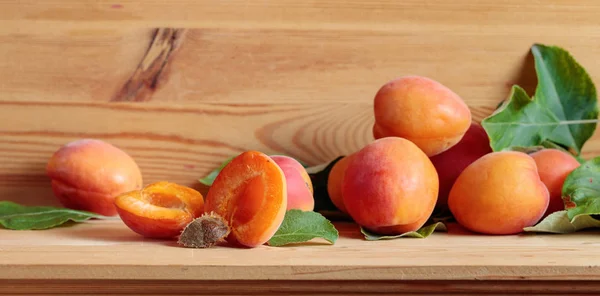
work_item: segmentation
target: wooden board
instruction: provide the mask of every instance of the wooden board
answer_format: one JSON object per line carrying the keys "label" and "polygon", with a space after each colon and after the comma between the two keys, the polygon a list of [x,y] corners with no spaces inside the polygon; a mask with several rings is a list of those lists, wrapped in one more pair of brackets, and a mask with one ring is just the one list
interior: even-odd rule
{"label": "wooden board", "polygon": [[[330,287],[346,282],[354,288],[362,283],[364,292],[377,290],[381,286],[384,292],[398,292],[402,286],[409,291],[442,292],[444,287],[455,281],[461,289],[475,293],[494,292],[499,287],[513,286],[504,291],[523,292],[527,281],[541,281],[535,289],[561,291],[556,282],[567,281],[574,285],[600,279],[599,249],[600,237],[596,231],[567,235],[543,235],[487,236],[471,234],[451,223],[448,232],[438,232],[425,239],[408,238],[382,241],[367,241],[363,239],[357,226],[351,223],[336,223],[341,236],[333,246],[317,238],[308,243],[279,247],[262,246],[254,249],[235,248],[225,244],[209,249],[190,249],[180,247],[173,241],[143,239],[124,226],[121,221],[92,221],[71,226],[42,231],[16,231],[0,230],[0,280],[0,293],[9,291],[7,283],[29,282],[32,287],[24,289],[33,293],[41,285],[54,286],[57,292],[76,285],[81,293],[95,289],[109,291],[103,283],[120,283],[140,287],[140,282],[169,281],[181,290],[170,292],[186,291],[182,281],[196,286],[211,283],[215,286],[244,288],[244,281],[250,287],[273,286],[264,281],[281,281],[292,283],[289,288],[301,292],[325,292],[325,288],[299,287],[297,281],[320,282]],[[585,284],[571,288],[569,292],[586,291],[600,287]],[[464,284],[469,281],[491,282],[487,292],[479,284]],[[540,286],[552,280],[554,285]],[[89,289],[81,283],[93,283]],[[340,291],[355,292],[346,287]]]}
{"label": "wooden board", "polygon": [[[70,0],[46,1],[0,0],[0,199],[32,205],[57,205],[43,170],[48,158],[61,145],[75,139],[91,137],[109,141],[131,154],[142,168],[145,183],[168,180],[206,191],[197,181],[227,157],[249,149],[288,154],[310,164],[318,164],[354,151],[372,140],[372,98],[379,87],[392,78],[410,74],[429,76],[454,89],[468,104],[476,121],[488,116],[516,83],[531,93],[537,84],[529,48],[534,43],[557,45],[570,51],[597,84],[600,79],[600,2],[594,0],[504,1],[385,0],[375,1],[339,0],[307,1],[277,0],[80,1]],[[354,225],[341,225],[343,235],[335,246],[318,244],[282,248],[186,250],[167,243],[140,239],[118,222],[95,222],[72,227],[36,232],[0,231],[0,293],[48,294],[57,293],[136,293],[146,287],[148,293],[162,294],[195,292],[213,295],[230,293],[214,287],[235,287],[242,293],[301,294],[309,291],[314,294],[411,293],[554,293],[592,293],[600,288],[595,233],[558,236],[546,235],[489,237],[461,233],[437,234],[427,239],[368,242],[361,240]],[[600,155],[600,131],[584,146],[584,158]]]}

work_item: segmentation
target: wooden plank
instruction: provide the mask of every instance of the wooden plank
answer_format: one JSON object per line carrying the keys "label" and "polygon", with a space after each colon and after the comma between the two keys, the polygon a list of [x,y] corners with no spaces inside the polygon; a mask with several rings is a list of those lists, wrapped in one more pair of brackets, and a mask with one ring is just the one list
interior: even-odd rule
{"label": "wooden plank", "polygon": [[403,281],[355,281],[325,280],[279,281],[275,284],[271,281],[207,281],[203,280],[177,281],[154,280],[148,281],[112,280],[20,280],[11,281],[0,280],[0,295],[13,295],[17,294],[30,295],[133,295],[258,295],[366,295],[495,295],[595,295],[600,288],[599,282],[591,281],[515,281],[511,280],[495,281],[486,280],[474,281],[431,281],[425,280]]}
{"label": "wooden plank", "polygon": [[[269,153],[281,153],[293,156],[310,165],[320,164],[357,150],[374,139],[371,133],[373,119],[371,102],[353,103],[325,102],[313,103],[290,102],[275,104],[250,104],[202,103],[178,105],[170,105],[154,103],[98,103],[35,101],[0,101],[0,185],[1,200],[12,200],[27,204],[55,204],[55,200],[50,191],[50,181],[45,175],[45,166],[52,153],[65,143],[82,138],[96,138],[105,140],[116,145],[132,155],[141,168],[145,183],[166,180],[191,186],[203,192],[207,191],[197,180],[219,165],[225,159],[246,150],[253,149]],[[597,134],[585,147],[585,157],[591,157],[600,154],[600,138]],[[472,108],[474,114],[487,114],[492,110],[484,106]]]}
{"label": "wooden plank", "polygon": [[370,1],[338,0],[313,1],[271,0],[248,1],[238,0],[229,1],[209,0],[196,1],[192,0],[165,1],[153,0],[89,1],[65,0],[42,1],[26,0],[6,0],[1,2],[0,19],[6,25],[18,25],[43,27],[48,25],[107,27],[134,26],[161,27],[165,26],[182,27],[290,28],[313,28],[325,29],[356,28],[367,30],[377,29],[386,30],[401,28],[415,29],[424,27],[451,32],[452,28],[445,25],[452,24],[464,27],[494,27],[504,30],[515,30],[534,27],[566,30],[569,26],[592,32],[591,27],[597,27],[597,12],[600,8],[600,4],[593,0],[574,1],[552,0],[541,3],[510,0],[500,2],[491,0],[479,1],[460,0],[456,1],[432,0],[425,2],[417,0],[401,1],[388,0]]}
{"label": "wooden plank", "polygon": [[366,241],[361,237],[358,227],[352,223],[336,223],[341,236],[334,246],[317,239],[305,244],[282,247],[261,246],[253,249],[243,249],[222,245],[208,249],[192,249],[179,247],[172,241],[144,239],[130,230],[119,220],[111,221],[98,221],[41,231],[22,231],[0,230],[0,278],[7,280],[299,280],[535,280],[598,280],[600,276],[600,248],[593,248],[600,243],[600,236],[595,232],[566,235],[529,235],[493,236],[473,235],[451,223],[448,233],[435,233],[426,239],[407,239],[376,241]]}
{"label": "wooden plank", "polygon": [[[529,52],[530,46],[536,42],[559,45],[569,50],[588,71],[594,81],[600,81],[600,61],[594,57],[600,55],[600,38],[590,38],[590,32],[578,28],[574,30],[569,27],[558,30],[519,26],[517,32],[508,32],[503,27],[484,29],[478,26],[465,27],[447,23],[449,30],[430,30],[426,27],[397,29],[392,31],[344,30],[220,29],[188,29],[178,42],[178,50],[168,56],[164,71],[156,74],[157,86],[140,100],[147,100],[183,103],[204,102],[298,102],[323,100],[341,102],[369,101],[382,84],[397,76],[415,74],[431,77],[445,84],[461,95],[469,105],[494,107],[508,95],[511,85],[519,84],[531,92],[536,84],[533,65]],[[0,59],[0,100],[112,101],[117,96],[148,56],[152,57],[155,51],[148,51],[154,29],[91,29],[71,28],[49,33],[41,31],[14,30],[0,33],[0,53],[4,58]]]}

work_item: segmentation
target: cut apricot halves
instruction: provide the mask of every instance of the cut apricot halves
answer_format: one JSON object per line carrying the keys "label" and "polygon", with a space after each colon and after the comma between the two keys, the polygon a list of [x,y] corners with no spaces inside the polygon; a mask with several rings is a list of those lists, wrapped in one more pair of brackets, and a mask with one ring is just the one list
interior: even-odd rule
{"label": "cut apricot halves", "polygon": [[282,223],[285,214],[287,203],[287,191],[285,175],[278,165],[267,155],[257,151],[247,151],[234,158],[228,165],[224,167],[214,181],[206,196],[205,213],[214,213],[221,217],[229,226],[230,232],[226,240],[231,243],[236,243],[248,247],[255,247],[266,243],[274,234]]}
{"label": "cut apricot halves", "polygon": [[186,225],[203,213],[204,202],[203,197],[198,191],[188,187],[169,182],[157,182],[145,186],[142,190],[128,192],[120,195],[115,198],[115,204],[119,215],[125,224],[135,232],[146,237],[155,238],[170,238],[179,235]]}

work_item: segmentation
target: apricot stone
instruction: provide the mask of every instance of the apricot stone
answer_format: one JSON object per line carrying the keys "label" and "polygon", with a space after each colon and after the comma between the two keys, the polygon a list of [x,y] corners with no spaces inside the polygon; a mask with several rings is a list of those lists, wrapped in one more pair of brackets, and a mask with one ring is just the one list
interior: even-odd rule
{"label": "apricot stone", "polygon": [[117,212],[114,202],[115,197],[125,192],[142,189],[143,181],[139,167],[130,155],[109,143],[94,139],[83,139],[71,142],[59,148],[51,157],[46,167],[46,171],[51,180],[51,184],[54,194],[62,205],[72,209],[89,211],[108,216],[115,216]]}
{"label": "apricot stone", "polygon": [[348,213],[356,223],[371,231],[386,230],[387,234],[399,234],[404,232],[418,230],[427,220],[431,215],[437,200],[439,183],[435,168],[425,153],[409,140],[397,137],[386,137],[375,141],[367,145],[357,152],[349,162],[343,179],[342,192],[343,201]]}
{"label": "apricot stone", "polygon": [[373,128],[373,134],[376,139],[391,136],[401,137],[409,140],[414,143],[429,156],[436,155],[447,150],[459,142],[471,124],[471,112],[465,102],[452,90],[438,82],[426,77],[418,76],[404,76],[390,81],[383,85],[376,94],[374,101],[374,108],[375,122]]}
{"label": "apricot stone", "polygon": [[295,159],[291,157],[280,155],[270,156],[281,169],[285,175],[287,186],[287,210],[296,209],[306,211],[310,211],[314,210],[315,202],[314,202],[312,182],[309,175],[304,167]]}
{"label": "apricot stone", "polygon": [[548,207],[544,216],[546,216],[554,212],[566,209],[565,208],[562,198],[562,188],[565,180],[572,171],[580,166],[580,163],[571,154],[555,149],[543,149],[529,155],[535,160],[537,166],[539,175],[541,180],[549,190],[550,199]]}
{"label": "apricot stone", "polygon": [[430,159],[436,168],[439,178],[439,193],[436,208],[443,208],[447,207],[447,203],[448,195],[454,183],[462,171],[469,165],[476,160],[485,155],[492,152],[488,135],[481,125],[472,121],[471,125],[461,140],[455,145],[443,153],[433,156]]}
{"label": "apricot stone", "polygon": [[549,200],[549,194],[546,187],[540,179],[534,159],[525,153],[513,151],[500,151],[490,153],[478,159],[464,169],[457,179],[449,194],[448,203],[449,208],[457,222],[470,231],[486,234],[496,234],[501,235],[522,233],[523,228],[535,225],[541,218],[548,206]]}

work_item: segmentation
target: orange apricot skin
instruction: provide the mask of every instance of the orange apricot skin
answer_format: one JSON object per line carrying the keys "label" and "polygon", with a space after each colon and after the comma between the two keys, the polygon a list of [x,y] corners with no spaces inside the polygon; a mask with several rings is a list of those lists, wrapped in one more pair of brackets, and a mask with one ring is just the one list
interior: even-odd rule
{"label": "orange apricot skin", "polygon": [[475,161],[466,168],[457,179],[449,194],[448,203],[449,208],[457,222],[470,231],[485,234],[505,235],[521,233],[525,227],[535,225],[541,218],[548,206],[549,200],[549,192],[540,179],[534,159],[525,153],[513,151],[501,151],[488,154]]}
{"label": "orange apricot skin", "polygon": [[440,188],[436,208],[441,209],[447,207],[447,202],[449,193],[454,183],[462,171],[469,165],[476,160],[485,155],[492,152],[488,136],[482,126],[472,121],[471,125],[461,140],[455,145],[449,149],[437,155],[429,157],[435,167],[439,177]]}
{"label": "orange apricot skin", "polygon": [[447,87],[432,79],[420,76],[404,76],[392,80],[383,85],[376,94],[374,100],[374,108],[375,122],[373,126],[373,136],[377,139],[390,136],[401,137],[409,140],[415,144],[429,156],[436,155],[445,151],[459,142],[469,127],[472,119],[470,110],[461,97]]}
{"label": "orange apricot skin", "polygon": [[205,213],[213,212],[223,218],[230,228],[230,233],[226,240],[231,244],[253,248],[264,244],[274,235],[283,221],[287,206],[287,185],[284,173],[274,160],[262,152],[252,150],[244,152],[237,156],[228,164],[224,167],[215,179],[207,194],[205,202]]}
{"label": "orange apricot skin", "polygon": [[351,154],[344,157],[337,161],[331,169],[328,176],[327,185],[327,191],[331,201],[338,210],[343,213],[347,214],[342,195],[342,182],[348,165],[353,158],[355,154]]}
{"label": "orange apricot skin", "polygon": [[201,193],[191,188],[181,185],[169,182],[162,181],[153,183],[146,186],[142,189],[124,193],[115,198],[115,204],[118,213],[122,221],[133,231],[147,238],[172,238],[180,234],[187,224],[202,215],[204,208],[204,200]]}
{"label": "orange apricot skin", "polygon": [[286,178],[287,188],[287,210],[296,209],[304,211],[313,211],[314,209],[315,203],[313,195],[313,188],[311,179],[305,168],[295,159],[287,156],[279,155],[272,155],[271,157],[278,165],[282,170]]}
{"label": "orange apricot skin", "polygon": [[376,140],[357,151],[350,161],[343,178],[342,193],[343,202],[350,217],[358,224],[370,230],[375,230],[385,227],[389,230],[396,226],[398,230],[405,230],[401,225],[414,225],[405,229],[411,229],[415,227],[420,227],[420,221],[427,220],[432,213],[437,200],[439,184],[435,168],[425,153],[409,140],[397,137],[387,137]]}
{"label": "orange apricot skin", "polygon": [[571,154],[555,149],[543,149],[529,155],[535,160],[537,166],[539,175],[541,180],[548,189],[550,197],[549,205],[544,216],[546,216],[554,212],[566,209],[565,208],[562,198],[562,188],[565,180],[572,171],[580,166],[580,163]]}
{"label": "orange apricot skin", "polygon": [[58,149],[51,157],[46,166],[46,172],[51,180],[51,186],[54,194],[60,203],[68,208],[93,212],[112,217],[118,213],[114,205],[114,197],[125,192],[140,189],[143,184],[141,171],[132,157],[122,150],[104,141],[93,139],[82,139],[67,143]]}

